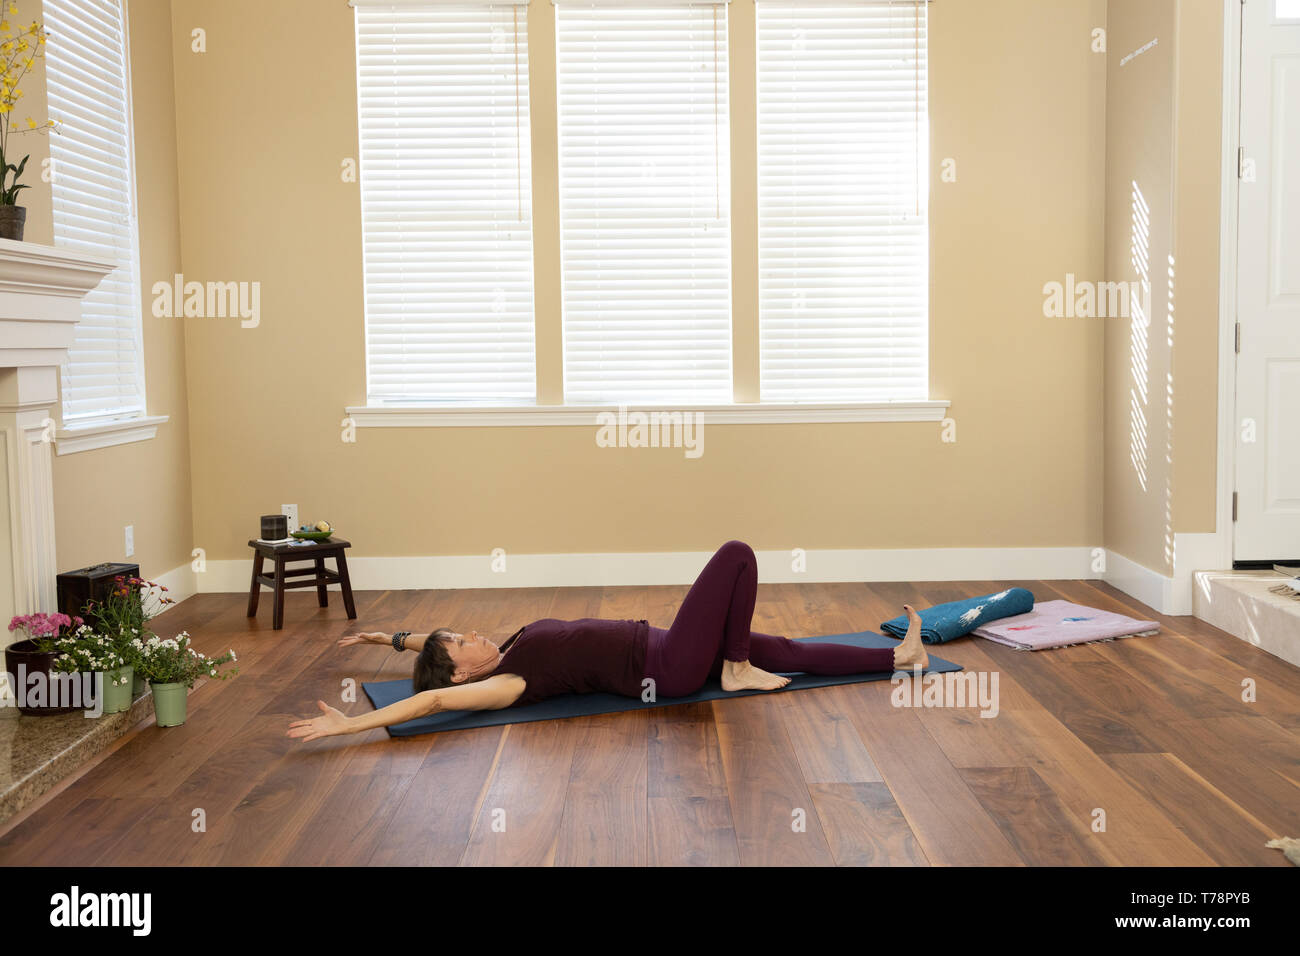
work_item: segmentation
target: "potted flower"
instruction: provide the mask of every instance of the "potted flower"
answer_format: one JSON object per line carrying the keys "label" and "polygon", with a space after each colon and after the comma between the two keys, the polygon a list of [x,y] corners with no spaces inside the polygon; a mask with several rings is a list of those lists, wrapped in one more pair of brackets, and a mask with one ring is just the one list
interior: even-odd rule
{"label": "potted flower", "polygon": [[[167,594],[167,587],[134,576],[116,576],[112,589],[99,601],[87,605],[86,612],[92,619],[98,632],[112,639],[119,654],[133,663],[133,642],[146,640],[153,635],[148,626],[150,621],[174,602]],[[134,671],[133,698],[145,692],[145,678],[137,666]]]}
{"label": "potted flower", "polygon": [[98,633],[88,625],[82,624],[69,634],[56,640],[53,668],[60,673],[96,675],[102,713],[115,713],[129,710],[132,700],[133,666],[126,656],[118,651],[113,640]]}
{"label": "potted flower", "polygon": [[71,712],[77,707],[53,707],[48,691],[51,687],[50,678],[56,653],[56,641],[67,632],[85,623],[80,617],[73,618],[61,613],[51,614],[35,613],[12,617],[8,627],[9,631],[21,633],[23,638],[5,648],[6,669],[19,684],[12,689],[18,699],[20,713],[35,716],[46,716]]}
{"label": "potted flower", "polygon": [[[11,134],[53,129],[56,125],[50,121],[40,124],[30,117],[20,126],[13,113],[25,93],[21,85],[37,59],[43,57],[48,34],[41,23],[34,20],[29,26],[11,25],[8,19],[0,19],[0,238],[22,240],[27,209],[17,204],[18,191],[29,187],[19,181],[31,156],[25,155],[17,165],[9,160]],[[17,5],[11,0],[5,5],[10,16],[17,16]]]}
{"label": "potted flower", "polygon": [[187,719],[187,692],[200,677],[227,679],[237,673],[237,667],[223,673],[221,667],[236,660],[234,649],[217,657],[208,657],[192,648],[188,632],[182,632],[174,638],[162,639],[154,635],[143,641],[136,639],[133,643],[139,655],[140,667],[152,689],[157,725],[164,727],[181,725]]}

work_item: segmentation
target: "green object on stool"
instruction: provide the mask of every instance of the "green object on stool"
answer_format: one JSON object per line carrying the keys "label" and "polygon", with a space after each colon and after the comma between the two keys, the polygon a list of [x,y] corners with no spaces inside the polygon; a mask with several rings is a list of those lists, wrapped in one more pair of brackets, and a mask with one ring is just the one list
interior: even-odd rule
{"label": "green object on stool", "polygon": [[333,535],[333,531],[294,531],[290,535],[297,539],[317,542],[326,541]]}
{"label": "green object on stool", "polygon": [[134,669],[130,664],[120,668],[103,673],[102,696],[102,708],[104,713],[117,713],[129,710],[133,701]]}
{"label": "green object on stool", "polygon": [[154,708],[157,725],[161,727],[179,726],[185,723],[187,714],[187,703],[188,687],[183,683],[151,683],[154,701]]}

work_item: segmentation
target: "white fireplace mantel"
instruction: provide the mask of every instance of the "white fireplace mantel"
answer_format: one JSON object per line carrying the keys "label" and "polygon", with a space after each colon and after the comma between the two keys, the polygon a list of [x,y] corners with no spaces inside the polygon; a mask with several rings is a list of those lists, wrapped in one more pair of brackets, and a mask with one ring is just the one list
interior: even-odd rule
{"label": "white fireplace mantel", "polygon": [[57,247],[0,239],[0,369],[18,367],[60,367],[75,335],[75,326],[80,318],[80,301],[116,266],[109,260],[92,258]]}
{"label": "white fireplace mantel", "polygon": [[[56,563],[52,476],[52,453],[55,431],[51,410],[58,404],[58,371],[72,342],[81,313],[80,302],[116,265],[111,261],[82,255],[57,247],[0,239],[0,508],[0,624],[6,624],[12,614],[55,610]],[[8,632],[0,628],[0,638],[9,638]]]}

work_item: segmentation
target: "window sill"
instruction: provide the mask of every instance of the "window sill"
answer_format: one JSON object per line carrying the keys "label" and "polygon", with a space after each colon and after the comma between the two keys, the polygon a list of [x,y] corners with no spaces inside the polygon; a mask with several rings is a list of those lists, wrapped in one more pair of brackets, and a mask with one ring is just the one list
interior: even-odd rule
{"label": "window sill", "polygon": [[60,428],[55,437],[56,454],[60,456],[75,453],[152,439],[156,436],[158,426],[168,421],[168,416],[141,416],[136,418],[79,427]]}
{"label": "window sill", "polygon": [[950,402],[941,400],[853,403],[764,403],[715,405],[547,406],[457,407],[352,406],[345,411],[357,427],[507,427],[530,426],[598,426],[601,414],[619,415],[620,407],[627,412],[695,413],[703,416],[698,420],[712,424],[798,424],[872,422],[940,422],[945,418]]}

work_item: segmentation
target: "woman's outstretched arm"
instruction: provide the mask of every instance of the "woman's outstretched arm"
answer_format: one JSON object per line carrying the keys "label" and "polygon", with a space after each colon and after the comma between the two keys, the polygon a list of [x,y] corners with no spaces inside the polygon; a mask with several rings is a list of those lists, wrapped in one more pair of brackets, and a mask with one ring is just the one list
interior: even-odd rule
{"label": "woman's outstretched arm", "polygon": [[493,710],[508,707],[523,694],[526,682],[518,675],[497,675],[468,684],[425,691],[372,712],[355,716],[348,716],[318,699],[321,716],[292,722],[287,735],[309,741],[320,737],[358,733],[403,722],[447,710]]}
{"label": "woman's outstretched arm", "polygon": [[[369,643],[391,646],[392,635],[387,633],[375,631],[343,636],[338,642],[338,646],[343,647]],[[420,652],[424,645],[427,635],[411,633],[404,639],[403,644],[405,650]]]}

